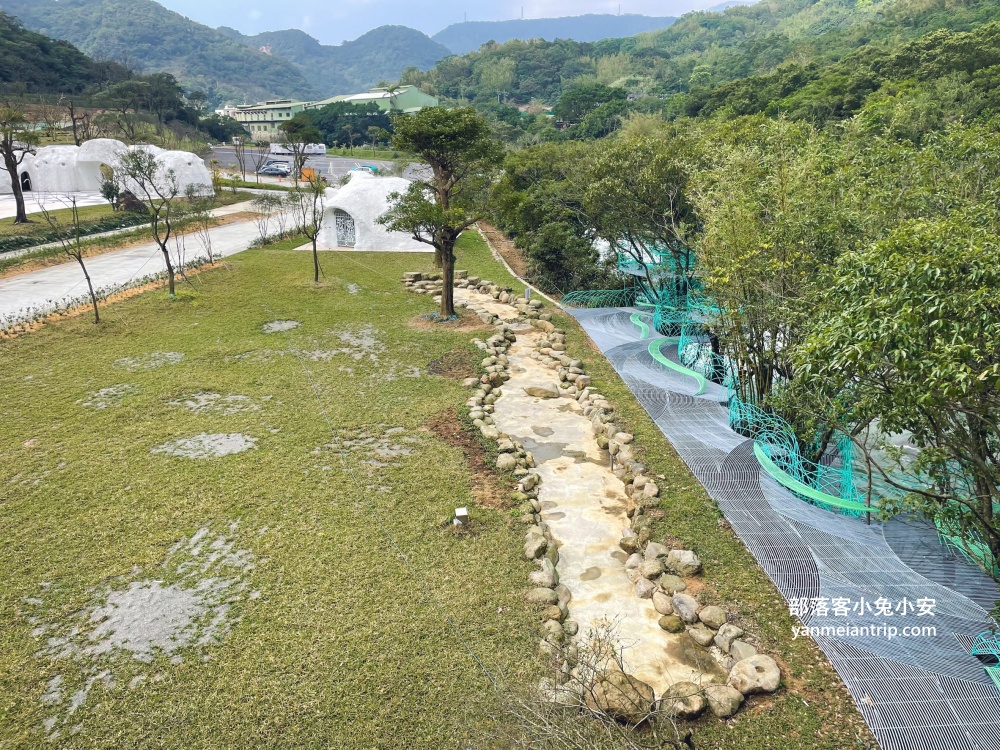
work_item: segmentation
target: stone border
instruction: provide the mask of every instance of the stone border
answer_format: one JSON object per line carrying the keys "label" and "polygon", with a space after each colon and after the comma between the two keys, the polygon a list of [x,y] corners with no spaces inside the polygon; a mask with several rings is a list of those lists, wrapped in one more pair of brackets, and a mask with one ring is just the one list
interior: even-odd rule
{"label": "stone border", "polygon": [[[590,420],[597,445],[617,466],[612,471],[625,484],[629,522],[618,545],[629,556],[623,566],[638,598],[648,599],[659,615],[659,626],[669,633],[685,633],[729,675],[726,684],[677,682],[655,707],[675,718],[693,719],[708,709],[721,720],[734,716],[748,695],[774,692],[780,685],[781,671],[772,657],[758,653],[727,611],[717,605],[702,606],[695,597],[684,593],[688,586],[684,580],[701,574],[702,562],[692,550],[670,548],[652,540],[652,521],[647,512],[661,502],[661,492],[645,466],[634,458],[634,436],[619,429],[614,405],[595,388],[581,361],[566,354],[566,333],[553,325],[540,300],[522,300],[493,283],[456,270],[455,287],[470,288],[518,310],[518,320],[544,332],[531,356],[557,372],[561,397],[575,399]],[[609,676],[585,674],[578,664],[579,646],[571,641],[580,629],[569,613],[570,590],[559,581],[557,545],[541,516],[538,489],[540,481],[532,454],[494,426],[492,415],[503,384],[511,377],[506,353],[517,338],[510,325],[495,314],[472,304],[466,305],[485,323],[497,327],[498,333],[485,340],[472,340],[487,356],[481,363],[486,373],[470,384],[479,386],[468,402],[470,417],[484,439],[496,442],[498,471],[512,471],[519,481],[510,498],[518,504],[519,520],[527,526],[523,555],[539,567],[528,576],[533,587],[526,593],[527,600],[541,607],[541,637],[538,654],[556,663],[556,679],[542,678],[539,691],[545,700],[569,706],[586,704],[593,710],[607,714],[607,707],[594,703],[596,691],[586,689],[585,679],[598,686]],[[423,274],[405,273],[403,282],[414,293],[439,295],[443,284],[440,273]],[[652,688],[631,676],[624,676],[639,694],[653,694]]]}

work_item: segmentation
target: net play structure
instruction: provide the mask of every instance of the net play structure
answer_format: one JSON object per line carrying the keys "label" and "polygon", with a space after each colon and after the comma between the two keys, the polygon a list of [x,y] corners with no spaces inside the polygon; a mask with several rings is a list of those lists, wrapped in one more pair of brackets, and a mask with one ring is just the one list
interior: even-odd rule
{"label": "net play structure", "polygon": [[[720,312],[699,286],[692,258],[671,250],[647,250],[640,254],[619,252],[618,267],[626,281],[621,289],[572,292],[562,299],[563,306],[577,318],[719,506],[734,529],[838,670],[882,748],[958,748],[1000,750],[1000,644],[989,611],[1000,592],[983,569],[996,564],[985,546],[958,539],[958,529],[907,516],[880,518],[880,504],[899,489],[872,481],[850,438],[837,434],[822,447],[802,444],[791,425],[741,387],[737,366],[726,358],[711,329]],[[889,637],[877,627],[892,627],[921,635]]]}

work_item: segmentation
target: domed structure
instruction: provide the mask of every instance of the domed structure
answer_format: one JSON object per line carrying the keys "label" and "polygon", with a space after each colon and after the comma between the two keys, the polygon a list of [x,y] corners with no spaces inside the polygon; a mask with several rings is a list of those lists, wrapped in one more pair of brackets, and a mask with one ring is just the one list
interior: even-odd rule
{"label": "domed structure", "polygon": [[[27,154],[19,168],[19,178],[24,192],[58,193],[99,192],[103,177],[102,168],[114,167],[122,154],[132,149],[148,151],[154,155],[160,167],[158,184],[165,188],[166,176],[171,170],[177,182],[180,194],[185,194],[189,189],[198,195],[211,195],[213,191],[211,175],[202,159],[190,152],[164,150],[155,146],[146,145],[130,147],[119,141],[111,139],[94,139],[79,146],[57,145],[39,148],[35,154]],[[0,194],[9,194],[13,191],[5,170],[0,164]]]}
{"label": "domed structure", "polygon": [[375,221],[389,210],[389,194],[406,192],[411,183],[403,178],[379,177],[363,171],[352,172],[349,183],[338,190],[328,189],[324,221],[318,243],[328,249],[352,249],[362,251],[421,252],[433,252],[432,246],[414,240],[411,235],[401,232],[391,232]]}

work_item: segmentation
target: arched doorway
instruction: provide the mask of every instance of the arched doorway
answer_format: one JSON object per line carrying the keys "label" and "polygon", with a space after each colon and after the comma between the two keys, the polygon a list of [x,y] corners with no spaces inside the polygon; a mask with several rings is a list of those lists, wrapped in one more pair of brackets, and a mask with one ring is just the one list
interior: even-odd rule
{"label": "arched doorway", "polygon": [[351,215],[340,209],[334,209],[334,218],[336,230],[337,247],[354,247],[356,242],[356,231],[354,219]]}
{"label": "arched doorway", "polygon": [[22,192],[31,192],[32,188],[30,175],[27,171],[23,171],[20,177],[21,186]]}

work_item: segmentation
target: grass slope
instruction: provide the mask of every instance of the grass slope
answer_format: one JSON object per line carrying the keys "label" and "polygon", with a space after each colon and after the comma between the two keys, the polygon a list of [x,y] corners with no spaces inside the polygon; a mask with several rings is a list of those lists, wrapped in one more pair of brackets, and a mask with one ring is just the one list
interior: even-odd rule
{"label": "grass slope", "polygon": [[[460,405],[466,395],[456,380],[427,375],[428,364],[450,353],[477,361],[468,332],[410,324],[434,308],[430,298],[404,293],[398,278],[429,263],[424,255],[324,253],[325,282],[311,285],[309,253],[291,251],[296,242],[246,252],[194,278],[199,289],[170,302],[160,290],[107,308],[101,328],[70,318],[0,346],[0,522],[6,533],[0,556],[0,746],[25,749],[45,745],[41,724],[53,711],[39,701],[54,674],[81,680],[79,661],[38,657],[44,640],[31,632],[41,622],[60,622],[94,603],[94,589],[170,574],[161,566],[172,544],[205,526],[222,531],[237,519],[236,544],[256,556],[248,581],[261,598],[234,605],[240,620],[218,647],[187,649],[179,665],[160,655],[150,664],[106,656],[97,663],[115,674],[115,687],[94,686],[86,703],[67,723],[80,723],[73,747],[261,747],[424,748],[509,747],[514,732],[498,698],[443,618],[446,611],[475,652],[511,686],[534,680],[534,617],[521,600],[530,566],[521,560],[521,530],[502,512],[474,507],[475,533],[459,536],[440,524],[457,505],[473,505],[473,478],[466,455],[421,429],[436,415]],[[689,542],[704,560],[713,596],[736,606],[769,650],[785,661],[787,690],[750,706],[729,723],[703,718],[695,728],[696,748],[844,748],[872,744],[840,681],[811,642],[790,643],[791,618],[777,593],[647,416],[570,318],[560,315],[573,355],[584,357],[600,388],[620,406],[622,424],[635,431],[646,462],[663,476],[665,517],[657,530]],[[335,451],[312,387],[289,346],[311,353],[344,348],[340,334],[371,327],[384,350],[305,361],[323,408],[340,436],[401,426],[412,451],[373,469],[352,453],[357,484]],[[259,439],[255,451],[195,462],[149,452],[169,440],[204,433],[243,433]],[[260,409],[228,415],[195,413],[168,403],[196,391],[247,395]],[[521,290],[495,263],[476,234],[460,241],[459,267]],[[116,360],[152,352],[184,352],[179,364],[134,373],[116,368]],[[123,382],[139,389],[106,409],[84,408],[89,392]],[[442,609],[437,611],[373,520],[372,504]],[[275,319],[299,320],[300,329],[265,335],[260,326]],[[138,673],[152,677],[133,690],[127,686]]]}

